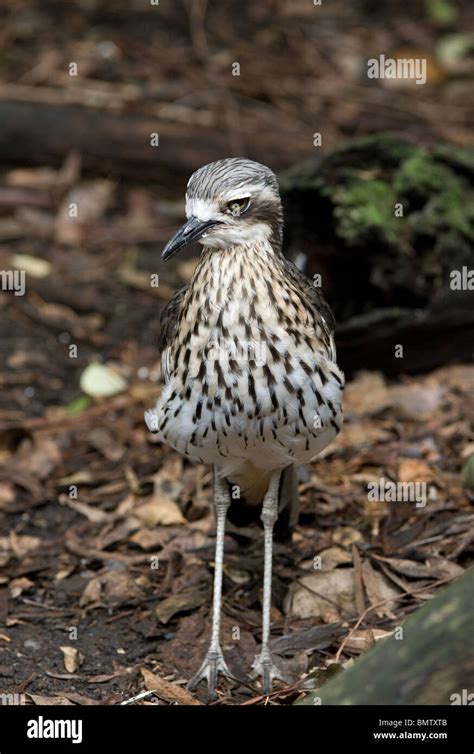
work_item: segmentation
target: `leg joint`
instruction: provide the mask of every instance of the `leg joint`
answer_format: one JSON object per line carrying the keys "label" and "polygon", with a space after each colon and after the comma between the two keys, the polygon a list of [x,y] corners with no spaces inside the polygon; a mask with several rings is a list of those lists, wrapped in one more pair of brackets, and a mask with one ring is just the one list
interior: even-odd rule
{"label": "leg joint", "polygon": [[221,516],[225,517],[227,513],[228,509],[230,505],[230,501],[227,499],[215,499],[215,508],[217,517]]}
{"label": "leg joint", "polygon": [[265,527],[273,527],[278,517],[278,504],[269,504],[264,502],[261,515],[261,519]]}

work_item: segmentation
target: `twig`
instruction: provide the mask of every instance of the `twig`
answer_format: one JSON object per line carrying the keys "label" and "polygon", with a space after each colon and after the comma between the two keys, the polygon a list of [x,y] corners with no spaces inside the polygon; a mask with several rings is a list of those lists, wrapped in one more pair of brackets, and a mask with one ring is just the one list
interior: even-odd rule
{"label": "twig", "polygon": [[[109,399],[91,407],[78,414],[72,415],[64,415],[56,417],[36,417],[13,422],[0,422],[0,432],[15,429],[40,429],[44,430],[73,425],[86,424],[105,413],[119,411],[135,404],[139,404],[149,399],[144,395],[135,395],[127,394],[114,399]],[[158,389],[150,391],[150,399],[158,393]]]}
{"label": "twig", "polygon": [[[426,591],[427,587],[426,585],[423,587],[416,590],[402,592],[401,594],[394,598],[393,596],[383,600],[370,606],[364,610],[353,627],[349,632],[342,642],[335,656],[335,662],[339,662],[340,657],[346,645],[365,618],[368,613],[377,608],[405,596],[411,596],[417,592]],[[433,584],[429,585],[429,588],[436,587],[449,582],[458,576],[452,576],[442,580],[435,581]]]}
{"label": "twig", "polygon": [[26,604],[27,604],[47,610],[58,611],[57,607],[44,604],[28,598],[21,598],[21,601]]}
{"label": "twig", "polygon": [[131,704],[139,700],[147,697],[156,694],[156,690],[151,690],[153,691],[143,691],[138,694],[135,696],[127,700],[120,702],[120,706],[127,705]]}

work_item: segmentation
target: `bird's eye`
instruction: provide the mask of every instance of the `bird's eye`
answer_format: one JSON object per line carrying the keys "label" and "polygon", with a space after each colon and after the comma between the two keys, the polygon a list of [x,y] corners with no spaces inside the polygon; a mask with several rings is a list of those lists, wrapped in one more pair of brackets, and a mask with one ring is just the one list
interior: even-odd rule
{"label": "bird's eye", "polygon": [[247,210],[250,205],[250,197],[245,197],[241,199],[233,199],[227,203],[227,209],[229,213],[236,217],[240,216]]}

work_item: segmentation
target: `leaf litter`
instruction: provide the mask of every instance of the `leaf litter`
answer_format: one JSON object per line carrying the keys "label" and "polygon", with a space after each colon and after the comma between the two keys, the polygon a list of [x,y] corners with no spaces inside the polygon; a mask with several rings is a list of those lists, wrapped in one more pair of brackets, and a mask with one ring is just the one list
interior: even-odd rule
{"label": "leaf litter", "polygon": [[[205,688],[189,694],[182,685],[199,663],[207,641],[211,603],[214,548],[211,477],[206,469],[191,464],[151,441],[142,425],[142,409],[149,399],[146,391],[142,400],[115,410],[99,429],[86,408],[70,426],[22,430],[22,421],[15,423],[18,440],[4,447],[1,553],[3,587],[9,590],[7,613],[10,640],[1,642],[1,663],[20,679],[35,671],[28,692],[33,703],[46,696],[53,703],[99,703],[120,703],[145,691],[154,692],[132,703],[184,704],[207,701]],[[363,399],[359,409],[356,396],[365,396],[367,375],[351,382],[348,426],[374,425],[370,443],[348,442],[343,433],[323,457],[306,470],[306,480],[301,485],[301,517],[290,541],[275,544],[273,625],[272,646],[302,694],[306,678],[318,669],[328,668],[346,638],[339,661],[346,662],[391,633],[420,602],[435,595],[438,583],[457,578],[471,562],[473,515],[470,494],[462,480],[464,434],[444,430],[463,421],[467,383],[444,368],[426,377],[409,378],[412,385],[442,383],[446,401],[436,408],[436,416],[421,426],[417,417],[402,418],[390,397],[393,387],[378,376],[376,384],[384,387],[383,411],[375,414]],[[242,703],[259,698],[258,688],[244,681],[260,639],[262,556],[261,530],[254,525],[243,530],[230,526],[226,538],[226,568],[224,575],[223,646],[231,667],[243,684],[223,682],[219,685],[219,703]],[[423,482],[436,488],[437,496],[419,507],[407,501],[368,505],[368,483],[381,478],[392,481]],[[31,647],[19,661],[16,648],[28,645],[29,634],[41,643],[41,653]],[[272,703],[288,703],[296,697],[281,688],[272,695]],[[77,626],[77,640],[71,642],[61,614],[67,615],[67,626]],[[355,631],[354,626],[363,612],[365,616]],[[25,473],[32,483],[21,483]],[[464,370],[467,381],[474,375]]]}

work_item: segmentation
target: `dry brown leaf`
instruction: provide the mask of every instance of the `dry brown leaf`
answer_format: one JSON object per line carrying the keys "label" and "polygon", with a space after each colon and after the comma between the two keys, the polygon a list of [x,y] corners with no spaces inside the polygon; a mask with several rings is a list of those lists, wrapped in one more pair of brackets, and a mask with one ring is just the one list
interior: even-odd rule
{"label": "dry brown leaf", "polygon": [[113,436],[113,434],[103,427],[95,427],[88,435],[88,442],[95,448],[108,460],[113,461],[117,461],[121,459],[125,452],[124,446],[118,442],[116,437]]}
{"label": "dry brown leaf", "polygon": [[0,483],[0,509],[7,506],[15,500],[15,487],[13,483],[7,480],[2,480]]}
{"label": "dry brown leaf", "polygon": [[87,605],[93,603],[99,602],[101,597],[102,591],[102,585],[100,577],[96,577],[91,579],[87,584],[80,598],[79,602],[79,606],[82,607]]}
{"label": "dry brown leaf", "polygon": [[66,487],[64,486],[79,485],[83,484],[86,485],[90,484],[94,482],[94,478],[89,469],[82,469],[68,476],[56,478],[56,482],[57,486]]}
{"label": "dry brown leaf", "polygon": [[472,386],[474,383],[474,366],[467,364],[451,365],[446,367],[442,367],[434,372],[432,376],[444,385],[470,394],[472,391]]}
{"label": "dry brown leaf", "polygon": [[10,581],[9,586],[10,592],[12,599],[14,599],[21,595],[24,591],[29,589],[34,586],[34,582],[26,577],[20,577]]}
{"label": "dry brown leaf", "polygon": [[118,668],[114,673],[108,674],[101,674],[93,676],[85,676],[77,674],[64,673],[60,673],[46,669],[44,672],[49,677],[61,680],[84,681],[84,682],[93,684],[98,683],[106,683],[116,678],[121,677],[129,673],[131,671],[126,668]]}
{"label": "dry brown leaf", "polygon": [[[357,612],[355,601],[354,568],[337,568],[332,571],[325,571],[304,576],[292,584],[285,600],[284,607],[286,614],[297,619],[318,618],[327,623],[336,622],[356,616]],[[390,600],[389,607],[393,608],[398,592],[388,581],[381,583],[382,599]]]}
{"label": "dry brown leaf", "polygon": [[392,632],[377,628],[370,628],[366,629],[358,629],[352,633],[346,642],[345,647],[353,651],[360,652],[364,652],[374,645],[378,641],[386,637],[390,636]]}
{"label": "dry brown leaf", "polygon": [[341,526],[335,528],[332,532],[332,542],[336,545],[340,545],[344,547],[348,547],[355,543],[362,541],[363,538],[361,533],[353,527],[347,526]]}
{"label": "dry brown leaf", "polygon": [[387,563],[394,571],[413,578],[429,578],[437,580],[448,578],[454,578],[463,574],[465,570],[455,562],[440,558],[432,558],[423,563],[418,562],[405,559],[393,558],[387,558],[378,556],[377,559]]}
{"label": "dry brown leaf", "polygon": [[[122,282],[131,287],[146,291],[152,290],[151,285],[150,273],[136,268],[130,259],[125,259],[124,261],[117,270],[117,276]],[[160,293],[163,293],[161,282],[160,284]]]}
{"label": "dry brown leaf", "polygon": [[51,303],[41,298],[35,291],[31,291],[29,298],[31,304],[35,309],[39,318],[49,326],[68,326],[75,337],[85,337],[85,335],[98,330],[103,324],[103,316],[97,312],[85,315],[78,315],[73,309],[62,304]]}
{"label": "dry brown leaf", "polygon": [[103,511],[100,508],[91,506],[85,503],[75,500],[70,499],[68,495],[62,494],[60,497],[60,502],[64,503],[70,508],[83,515],[92,523],[101,523],[115,519],[115,515],[111,513]]}
{"label": "dry brown leaf", "polygon": [[63,646],[59,648],[63,654],[63,660],[65,668],[69,673],[75,673],[84,662],[84,656],[80,653],[78,649],[68,646]]}
{"label": "dry brown leaf", "polygon": [[41,257],[33,256],[26,254],[18,254],[11,255],[10,262],[16,269],[24,270],[27,276],[39,279],[46,277],[52,272],[52,266],[49,261]]}
{"label": "dry brown leaf", "polygon": [[416,383],[405,385],[394,385],[389,390],[390,401],[397,410],[398,415],[403,418],[421,420],[437,411],[445,394],[445,387],[439,383],[435,377],[428,377],[421,383]]}
{"label": "dry brown leaf", "polygon": [[[352,562],[352,558],[348,551],[342,547],[336,545],[322,550],[319,554],[321,565],[321,571],[330,571],[342,564],[348,564]],[[312,569],[314,561],[309,561],[311,564]]]}
{"label": "dry brown leaf", "polygon": [[171,459],[152,477],[154,485],[154,493],[175,500],[180,499],[184,484],[183,459],[177,455]]}
{"label": "dry brown leaf", "polygon": [[129,538],[131,542],[136,544],[145,551],[153,551],[164,546],[168,538],[167,533],[162,530],[151,530],[143,528],[137,531]]}
{"label": "dry brown leaf", "polygon": [[72,244],[80,243],[87,228],[94,225],[100,220],[106,209],[112,196],[114,185],[108,180],[97,180],[74,186],[65,197],[57,215],[56,224],[56,239],[59,243]]}
{"label": "dry brown leaf", "polygon": [[234,583],[240,585],[248,584],[252,581],[253,577],[251,573],[243,568],[239,568],[232,566],[228,564],[224,564],[224,573],[226,577],[230,579]]}
{"label": "dry brown leaf", "polygon": [[383,375],[378,372],[361,371],[357,374],[356,378],[347,384],[344,393],[344,411],[348,414],[372,416],[380,412],[391,404],[389,393]]}
{"label": "dry brown leaf", "polygon": [[50,189],[56,185],[58,178],[58,171],[48,167],[43,167],[39,168],[16,168],[10,171],[6,174],[4,179],[6,184],[10,186],[26,187],[40,189]]}
{"label": "dry brown leaf", "polygon": [[35,437],[34,443],[26,442],[17,455],[17,461],[18,467],[40,480],[46,479],[61,461],[61,454],[57,445],[52,439],[44,435],[38,434]]}
{"label": "dry brown leaf", "polygon": [[352,557],[354,565],[354,583],[355,601],[357,612],[360,616],[364,612],[365,606],[365,601],[362,580],[362,564],[360,554],[356,546],[353,543],[352,548]]}
{"label": "dry brown leaf", "polygon": [[41,539],[37,537],[26,535],[18,535],[12,530],[9,537],[0,537],[0,551],[11,552],[18,558],[22,558],[38,550],[41,546]]}
{"label": "dry brown leaf", "polygon": [[180,705],[198,705],[201,703],[193,697],[191,693],[176,684],[161,678],[147,669],[142,667],[141,671],[145,684],[146,689],[155,693],[160,698],[170,703]]}
{"label": "dry brown leaf", "polygon": [[129,513],[133,513],[135,505],[136,499],[134,494],[130,493],[120,502],[116,509],[116,513],[117,517],[124,517]]}
{"label": "dry brown leaf", "polygon": [[454,437],[464,438],[471,436],[471,425],[468,419],[461,419],[461,420],[452,422],[440,427],[436,430],[436,434],[444,439],[450,439]]}
{"label": "dry brown leaf", "polygon": [[175,614],[195,609],[205,603],[208,599],[209,595],[207,590],[189,589],[173,595],[160,601],[155,609],[155,613],[162,623],[166,624]]}
{"label": "dry brown leaf", "polygon": [[99,674],[94,676],[90,676],[83,679],[88,683],[94,684],[97,683],[106,683],[116,678],[126,675],[130,671],[126,668],[121,668],[113,673],[109,674]]}
{"label": "dry brown leaf", "polygon": [[[125,521],[121,520],[115,526],[109,527],[104,527],[104,529],[97,538],[96,545],[100,550],[106,550],[118,543],[128,540],[130,533],[137,528],[137,520],[129,516]],[[111,515],[115,518],[115,513]]]}
{"label": "dry brown leaf", "polygon": [[365,446],[371,446],[380,442],[386,442],[392,438],[392,433],[386,429],[377,425],[373,422],[362,421],[355,424],[347,422],[344,425],[344,432],[341,432],[334,441],[333,446],[341,448],[349,448],[353,449]]}
{"label": "dry brown leaf", "polygon": [[99,574],[90,580],[84,590],[79,601],[81,607],[97,602],[110,605],[115,605],[135,600],[143,597],[143,593],[133,578],[124,566],[120,565],[111,569],[105,569]]}
{"label": "dry brown leaf", "polygon": [[28,693],[27,696],[32,700],[35,705],[42,706],[42,705],[49,706],[74,706],[72,701],[63,696],[52,696],[54,697],[40,695],[36,694]]}
{"label": "dry brown leaf", "polygon": [[175,552],[179,552],[183,553],[189,551],[195,551],[205,547],[215,544],[214,540],[204,534],[202,531],[196,530],[188,534],[188,530],[186,527],[182,536],[175,537],[165,545],[163,549],[160,553],[160,560],[168,560]]}
{"label": "dry brown leaf", "polygon": [[76,567],[75,563],[71,562],[71,563],[65,565],[59,568],[54,577],[55,581],[61,581],[67,578],[75,571]]}
{"label": "dry brown leaf", "polygon": [[[395,617],[392,611],[393,603],[379,604],[387,598],[386,593],[388,582],[387,578],[381,573],[373,568],[369,560],[365,560],[362,564],[362,579],[369,601],[378,617],[388,617],[393,618]],[[390,588],[397,594],[397,590],[390,583]]]}
{"label": "dry brown leaf", "polygon": [[[461,458],[466,459],[470,456],[474,454],[474,442],[468,442],[463,448],[461,452]],[[1,485],[0,488],[1,490]],[[1,501],[0,504],[1,506]]]}
{"label": "dry brown leaf", "polygon": [[69,700],[75,704],[80,705],[97,705],[101,703],[91,698],[79,693],[62,691],[62,696]]}
{"label": "dry brown leaf", "polygon": [[405,458],[400,460],[398,476],[399,481],[404,483],[415,482],[430,482],[433,478],[433,472],[430,466],[425,462],[418,459]]}
{"label": "dry brown leaf", "polygon": [[327,623],[338,622],[356,615],[356,610],[354,588],[354,574],[352,569],[338,569],[308,575],[301,578],[292,584],[285,600],[284,607],[285,613],[295,619],[318,618]]}
{"label": "dry brown leaf", "polygon": [[148,526],[155,526],[160,525],[167,526],[171,525],[182,524],[186,522],[177,504],[172,500],[155,493],[143,503],[134,509],[133,515]]}

